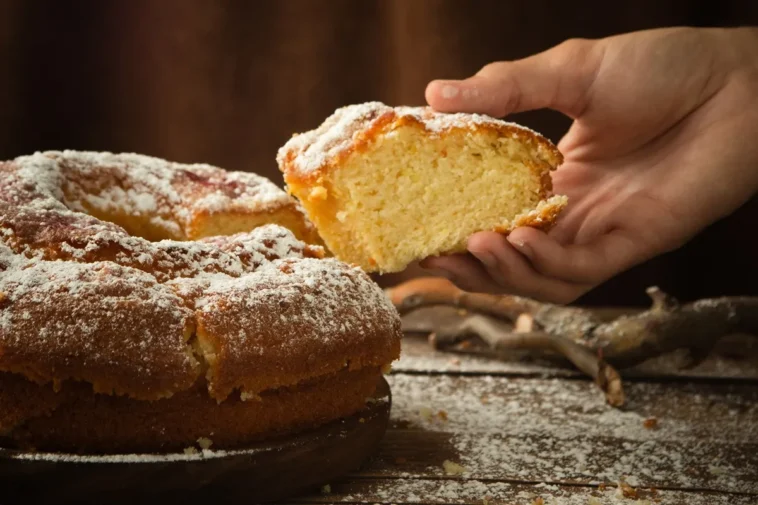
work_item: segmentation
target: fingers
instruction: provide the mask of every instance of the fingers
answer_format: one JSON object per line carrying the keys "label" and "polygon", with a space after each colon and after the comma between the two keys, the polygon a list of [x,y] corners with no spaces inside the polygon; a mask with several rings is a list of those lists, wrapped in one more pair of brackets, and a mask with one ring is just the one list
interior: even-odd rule
{"label": "fingers", "polygon": [[591,286],[571,283],[543,275],[532,268],[528,261],[499,234],[491,234],[501,242],[492,244],[483,243],[470,245],[470,255],[459,255],[426,259],[422,264],[426,268],[431,268],[450,280],[462,289],[469,291],[518,295],[542,301],[556,303],[569,303],[588,290]]}
{"label": "fingers", "polygon": [[492,63],[481,69],[476,75],[464,80],[437,80],[430,83],[426,90],[426,99],[431,107],[442,112],[464,112],[479,113],[500,117],[519,112],[545,108],[554,109],[576,119],[586,107],[590,88],[598,71],[602,54],[596,41],[570,40],[541,53],[516,61]]}
{"label": "fingers", "polygon": [[471,237],[468,244],[468,248],[472,255],[478,259],[495,282],[510,293],[545,301],[560,303],[570,302],[589,289],[589,285],[580,284],[545,274],[537,270],[530,264],[529,260],[511,245],[502,234],[486,232]]}
{"label": "fingers", "polygon": [[515,250],[526,258],[531,266],[540,274],[572,283],[596,285],[632,265],[635,255],[640,249],[639,244],[635,246],[626,236],[619,232],[614,232],[601,235],[588,244],[579,244],[563,245],[542,231],[526,227],[516,229],[505,238],[472,237],[473,247],[488,247],[488,241],[495,243],[491,247],[498,247],[497,241],[507,240]]}
{"label": "fingers", "polygon": [[569,303],[614,275],[632,266],[643,249],[622,233],[612,232],[598,237],[590,243],[564,246],[542,231],[530,228],[517,228],[508,237],[492,232],[484,232],[473,235],[467,244],[470,254],[427,259],[421,264],[425,268],[434,268],[461,288],[468,291],[512,294],[554,303]]}
{"label": "fingers", "polygon": [[476,292],[488,292],[495,293],[503,290],[492,279],[477,260],[466,254],[459,254],[449,256],[431,257],[422,261],[420,265],[433,273],[446,278],[453,282],[461,289]]}

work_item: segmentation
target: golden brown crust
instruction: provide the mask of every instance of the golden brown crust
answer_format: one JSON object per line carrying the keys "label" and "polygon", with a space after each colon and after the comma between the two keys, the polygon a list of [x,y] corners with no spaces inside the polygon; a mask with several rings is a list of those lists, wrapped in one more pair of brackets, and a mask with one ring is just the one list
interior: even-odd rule
{"label": "golden brown crust", "polygon": [[[505,137],[514,137],[535,151],[544,164],[542,177],[555,169],[563,162],[563,155],[549,140],[536,132],[520,125],[489,117],[471,114],[443,114],[423,107],[392,107],[376,102],[341,108],[319,128],[310,132],[295,136],[281,148],[278,154],[278,163],[288,185],[312,185],[326,177],[329,171],[339,166],[342,161],[353,154],[365,151],[383,134],[402,126],[412,126],[433,133],[442,131],[465,130],[475,133],[493,133]],[[327,136],[329,140],[321,145],[316,144]],[[551,190],[548,182],[546,190]],[[341,116],[351,116],[345,119]]]}
{"label": "golden brown crust", "polygon": [[[298,241],[291,231],[276,225],[264,225],[265,219],[281,219],[294,227],[300,221],[289,198],[279,189],[260,196],[267,184],[243,174],[224,176],[220,169],[203,165],[180,165],[141,156],[95,153],[42,153],[0,164],[0,371],[19,373],[36,382],[56,385],[68,380],[81,381],[96,392],[121,395],[147,401],[184,393],[209,369],[214,400],[222,401],[240,387],[254,393],[295,384],[336,372],[337,356],[354,369],[384,365],[399,357],[400,326],[398,316],[377,285],[362,272],[324,256],[324,249]],[[154,242],[128,234],[124,228],[80,212],[85,208],[132,222],[133,229],[198,234],[245,215],[245,207],[264,221],[252,231],[204,238],[191,242],[164,240]],[[284,213],[275,218],[270,209],[284,202]],[[197,215],[209,221],[193,228]],[[255,318],[266,323],[263,327],[252,323]],[[274,289],[274,296],[260,297]]]}
{"label": "golden brown crust", "polygon": [[536,209],[516,217],[507,228],[496,228],[493,231],[506,235],[518,227],[532,227],[547,232],[555,225],[560,214],[567,203],[567,198],[560,196],[554,196],[541,203]]}
{"label": "golden brown crust", "polygon": [[38,417],[47,417],[70,397],[70,387],[64,391],[57,391],[50,385],[42,386],[28,380],[21,375],[9,373],[0,373],[0,419],[0,437],[7,437],[19,426],[30,419]]}
{"label": "golden brown crust", "polygon": [[[17,447],[42,451],[57,451],[87,453],[116,453],[181,451],[189,447],[197,447],[199,438],[208,438],[212,443],[212,449],[237,448],[261,439],[295,432],[317,426],[329,421],[350,415],[365,407],[367,399],[373,395],[381,376],[379,368],[364,368],[358,371],[345,370],[289,388],[263,392],[260,397],[243,401],[237,395],[220,404],[208,396],[206,386],[200,381],[191,389],[177,394],[171,398],[150,402],[97,394],[80,385],[66,384],[58,395],[48,387],[37,386],[9,374],[0,374],[0,398],[4,405],[13,405],[13,418],[5,422],[1,436]],[[41,406],[26,400],[25,395],[46,400]]]}
{"label": "golden brown crust", "polygon": [[87,381],[97,392],[123,394],[142,399],[161,398],[190,387],[201,372],[201,366],[187,345],[194,328],[193,315],[168,286],[158,284],[153,277],[137,270],[102,262],[91,264],[60,262],[34,262],[17,269],[6,270],[0,279],[0,288],[5,299],[0,305],[0,370],[20,373],[38,383],[57,383],[69,379]]}
{"label": "golden brown crust", "polygon": [[368,283],[366,273],[331,259],[323,260],[280,261],[258,271],[255,284],[242,279],[208,290],[202,300],[202,309],[198,311],[198,340],[209,364],[207,376],[212,397],[223,399],[238,386],[251,395],[268,388],[293,385],[308,378],[333,373],[345,367],[352,369],[381,366],[396,359],[400,352],[400,321],[391,316],[395,311],[381,290]]}

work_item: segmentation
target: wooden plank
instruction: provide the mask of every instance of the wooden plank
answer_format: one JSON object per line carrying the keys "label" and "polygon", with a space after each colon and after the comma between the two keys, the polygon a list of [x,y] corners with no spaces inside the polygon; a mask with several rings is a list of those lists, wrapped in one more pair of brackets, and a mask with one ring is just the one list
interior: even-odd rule
{"label": "wooden plank", "polygon": [[[436,373],[489,374],[525,376],[564,377],[578,377],[582,375],[572,368],[541,362],[520,361],[517,356],[500,359],[483,352],[477,353],[475,348],[465,353],[435,350],[428,344],[426,336],[414,335],[406,335],[403,341],[403,351],[400,359],[392,366],[397,372]],[[744,380],[758,380],[758,339],[746,339],[735,336],[722,342],[712,355],[702,362],[693,367],[689,367],[689,357],[685,351],[671,353],[648,361],[634,368],[622,370],[623,377],[629,379],[641,379],[672,377],[685,379],[692,378],[726,378]],[[729,344],[739,338],[739,344],[734,347]]]}
{"label": "wooden plank", "polygon": [[445,373],[456,373],[491,374],[525,376],[574,377],[579,377],[580,373],[573,369],[513,360],[509,361],[497,359],[485,355],[465,354],[434,350],[428,343],[425,337],[406,336],[403,340],[401,358],[393,364],[393,370],[398,372]]}
{"label": "wooden plank", "polygon": [[428,479],[350,479],[329,485],[329,491],[300,498],[296,503],[428,504],[525,505],[540,504],[540,498],[545,505],[756,505],[755,496],[720,493],[667,490],[636,489],[637,497],[625,497],[615,485],[601,490],[596,487],[560,486],[542,483],[535,484],[494,482],[457,479],[434,480]]}
{"label": "wooden plank", "polygon": [[[385,437],[380,454],[361,472],[362,476],[408,478],[446,477],[444,463],[447,459],[466,468],[465,477],[506,482],[539,482],[588,485],[625,480],[636,486],[689,490],[702,489],[758,495],[758,388],[750,384],[633,383],[628,385],[629,405],[624,411],[608,407],[593,384],[582,380],[548,379],[477,376],[436,376],[395,374],[389,377],[393,395],[392,427]],[[658,420],[656,429],[645,428],[645,421],[652,418]]]}

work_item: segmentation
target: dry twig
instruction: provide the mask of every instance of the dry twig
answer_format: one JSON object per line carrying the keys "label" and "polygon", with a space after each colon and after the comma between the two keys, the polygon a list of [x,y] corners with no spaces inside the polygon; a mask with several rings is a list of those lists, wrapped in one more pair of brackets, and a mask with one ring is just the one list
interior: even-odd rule
{"label": "dry twig", "polygon": [[[610,321],[601,320],[593,311],[584,308],[543,303],[520,297],[464,292],[443,278],[422,278],[406,282],[388,290],[388,294],[401,315],[423,307],[442,305],[457,307],[474,313],[455,327],[436,328],[432,343],[439,347],[449,346],[467,336],[476,335],[486,342],[492,350],[516,349],[529,351],[540,356],[559,355],[593,378],[605,393],[608,402],[614,405],[623,405],[624,397],[620,376],[614,367],[623,368],[633,366],[651,358],[686,347],[693,356],[703,359],[721,337],[737,332],[758,335],[758,297],[726,297],[700,300],[687,304],[682,304],[656,287],[647,288],[652,304],[648,310],[633,314],[623,314]],[[508,321],[512,328],[500,323]]]}

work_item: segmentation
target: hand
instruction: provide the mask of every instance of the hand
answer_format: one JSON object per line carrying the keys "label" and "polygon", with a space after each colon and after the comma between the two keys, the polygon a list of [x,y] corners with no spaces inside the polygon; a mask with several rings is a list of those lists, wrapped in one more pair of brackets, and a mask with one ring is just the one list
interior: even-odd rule
{"label": "hand", "polygon": [[468,239],[468,254],[425,259],[421,265],[439,271],[462,288],[472,291],[510,293],[558,303],[568,303],[613,276],[648,259],[681,246],[704,227],[736,210],[758,191],[758,29],[709,29],[675,28],[637,32],[598,40],[571,40],[526,59],[489,64],[474,76],[462,81],[433,81],[426,90],[427,101],[434,109],[446,112],[476,112],[498,117],[527,110],[552,108],[574,119],[571,127],[558,145],[566,160],[553,174],[554,192],[569,196],[569,204],[550,233],[519,227],[506,237],[492,232],[477,233]]}

